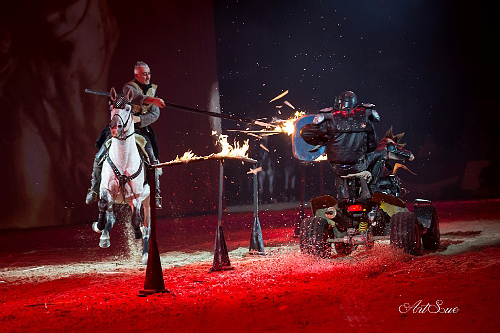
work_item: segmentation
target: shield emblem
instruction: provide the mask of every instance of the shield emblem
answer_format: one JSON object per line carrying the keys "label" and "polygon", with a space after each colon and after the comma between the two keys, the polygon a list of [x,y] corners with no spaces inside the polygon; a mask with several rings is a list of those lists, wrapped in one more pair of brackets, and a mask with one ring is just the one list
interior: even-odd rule
{"label": "shield emblem", "polygon": [[294,124],[295,128],[294,133],[292,139],[293,153],[294,157],[302,161],[310,162],[315,160],[320,157],[324,153],[325,147],[323,146],[319,147],[316,151],[311,151],[316,147],[305,142],[300,135],[300,129],[307,124],[311,123],[316,115],[307,115],[298,119]]}

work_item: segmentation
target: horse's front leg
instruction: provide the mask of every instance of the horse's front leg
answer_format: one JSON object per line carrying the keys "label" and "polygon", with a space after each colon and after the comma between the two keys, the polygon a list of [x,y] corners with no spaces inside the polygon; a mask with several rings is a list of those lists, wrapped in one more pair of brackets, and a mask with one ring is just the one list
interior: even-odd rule
{"label": "horse's front leg", "polygon": [[141,228],[143,236],[143,244],[142,263],[143,265],[147,265],[148,259],[149,247],[150,225],[150,210],[149,201],[150,197],[148,196],[143,202],[142,200],[142,205],[144,209],[144,226],[142,227]]}
{"label": "horse's front leg", "polygon": [[99,245],[102,248],[106,248],[110,246],[110,231],[114,224],[116,220],[113,211],[113,207],[110,195],[106,192],[102,191],[101,198],[98,202],[99,214],[98,221],[93,223],[93,230],[97,232],[101,233]]}
{"label": "horse's front leg", "polygon": [[101,248],[105,248],[110,247],[110,231],[112,228],[116,220],[113,210],[113,205],[114,204],[110,203],[106,212],[106,216],[107,222],[102,233],[100,237],[100,241],[99,245]]}
{"label": "horse's front leg", "polygon": [[106,211],[108,210],[109,202],[108,198],[105,196],[98,200],[98,210],[99,208],[98,218],[97,222],[94,222],[92,226],[93,230],[99,233],[101,233],[104,228],[105,228],[106,224]]}
{"label": "horse's front leg", "polygon": [[141,239],[143,236],[141,229],[141,226],[143,218],[141,214],[141,204],[140,200],[134,198],[130,204],[130,205],[132,209],[132,225],[134,230],[134,234],[136,239]]}
{"label": "horse's front leg", "polygon": [[109,233],[114,225],[116,221],[116,217],[114,213],[113,207],[113,203],[110,203],[106,212],[106,216],[107,222],[103,232],[106,231]]}

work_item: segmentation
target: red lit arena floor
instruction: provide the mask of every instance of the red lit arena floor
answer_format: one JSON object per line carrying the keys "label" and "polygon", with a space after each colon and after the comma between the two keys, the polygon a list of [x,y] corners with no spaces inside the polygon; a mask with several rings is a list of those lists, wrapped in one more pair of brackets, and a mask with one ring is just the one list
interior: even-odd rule
{"label": "red lit arena floor", "polygon": [[384,241],[378,242],[372,251],[355,251],[350,257],[337,257],[334,252],[331,259],[318,259],[299,253],[297,239],[292,237],[298,209],[260,211],[259,216],[267,256],[248,255],[252,213],[225,213],[223,220],[223,228],[233,270],[209,273],[212,265],[217,216],[204,216],[157,220],[157,240],[167,293],[138,297],[139,291],[144,287],[146,267],[140,264],[140,245],[131,237],[128,225],[118,224],[112,231],[110,249],[98,248],[99,236],[87,225],[82,225],[22,230],[1,230],[0,235],[0,279],[1,297],[0,332],[60,331],[75,332],[258,332],[262,331],[293,332],[365,331],[438,332],[500,332],[497,316],[500,291],[500,200],[460,202],[435,202],[441,222],[442,244],[437,253],[428,253],[415,257],[396,252]]}

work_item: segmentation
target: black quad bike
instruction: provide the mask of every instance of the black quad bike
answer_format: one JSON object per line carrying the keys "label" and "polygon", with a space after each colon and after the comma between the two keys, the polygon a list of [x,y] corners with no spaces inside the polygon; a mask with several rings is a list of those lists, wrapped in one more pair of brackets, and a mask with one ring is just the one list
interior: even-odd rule
{"label": "black quad bike", "polygon": [[[435,251],[439,248],[440,242],[439,222],[436,210],[431,201],[418,199],[414,203],[412,213],[401,199],[385,193],[374,193],[368,200],[357,197],[339,201],[328,195],[311,199],[312,216],[304,219],[300,222],[300,227],[299,239],[301,252],[312,254],[323,258],[330,257],[332,243],[338,255],[348,255],[360,245],[368,249],[372,248],[376,239],[386,238],[389,234],[391,245],[413,255],[420,255],[422,246],[425,250]],[[353,184],[357,179],[349,179]]]}
{"label": "black quad bike", "polygon": [[[375,186],[368,186],[366,178],[361,175],[354,175],[344,178],[340,189],[342,194],[338,200],[328,195],[311,199],[312,216],[306,218],[299,222],[299,239],[301,252],[323,257],[330,257],[332,245],[338,255],[348,255],[359,246],[363,246],[367,249],[371,249],[376,239],[385,239],[389,236],[391,245],[413,255],[420,255],[422,248],[429,251],[436,251],[440,245],[440,234],[438,216],[435,208],[430,200],[416,199],[413,204],[413,212],[408,209],[406,203],[401,198],[401,186],[399,178],[389,168],[388,164],[384,164],[384,176],[380,178]],[[384,145],[388,151],[388,160],[405,160],[412,154],[398,146],[399,137],[395,140],[391,129],[379,143],[379,148]],[[309,153],[311,146],[298,138],[294,138],[294,155],[298,158],[310,162],[318,157]],[[299,127],[311,119],[302,119]],[[323,153],[319,151],[316,155]]]}

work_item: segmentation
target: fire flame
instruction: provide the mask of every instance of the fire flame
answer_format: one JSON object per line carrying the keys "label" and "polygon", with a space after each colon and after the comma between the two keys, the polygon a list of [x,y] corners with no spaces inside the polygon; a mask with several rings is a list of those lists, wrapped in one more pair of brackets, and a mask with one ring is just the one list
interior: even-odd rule
{"label": "fire flame", "polygon": [[174,161],[188,161],[199,157],[194,154],[191,150],[189,150],[185,152],[181,157],[177,156],[176,157]]}
{"label": "fire flame", "polygon": [[234,144],[232,145],[228,143],[228,136],[226,135],[220,134],[219,138],[217,142],[222,148],[222,151],[214,155],[220,156],[239,157],[244,157],[248,158],[249,140],[245,140],[242,145],[234,139]]}
{"label": "fire flame", "polygon": [[296,111],[293,117],[290,118],[286,120],[281,120],[277,122],[275,131],[279,131],[288,135],[293,135],[295,130],[295,123],[298,119],[304,115],[305,115],[305,112],[301,111]]}
{"label": "fire flame", "polygon": [[[217,154],[213,153],[207,156],[198,156],[194,154],[191,150],[186,151],[181,157],[177,156],[174,160],[164,163],[165,165],[183,163],[187,163],[191,161],[200,160],[205,160],[213,158],[222,158],[227,157],[240,158],[248,158],[249,140],[245,140],[242,145],[235,140],[234,145],[230,145],[228,142],[228,136],[221,134],[216,144],[221,145],[222,151]],[[217,134],[216,132],[212,132],[213,136]]]}

